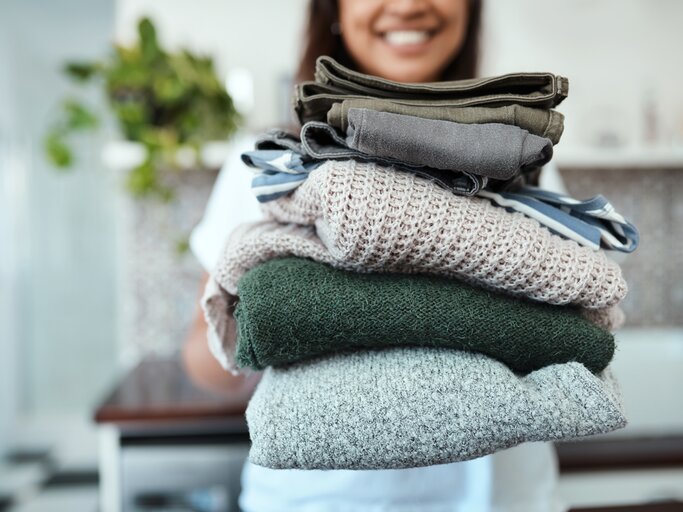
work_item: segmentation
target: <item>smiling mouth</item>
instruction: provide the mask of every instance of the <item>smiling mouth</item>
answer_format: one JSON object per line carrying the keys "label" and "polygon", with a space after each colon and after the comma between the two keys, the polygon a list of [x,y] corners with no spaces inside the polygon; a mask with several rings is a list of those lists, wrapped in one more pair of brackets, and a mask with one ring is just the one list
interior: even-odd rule
{"label": "smiling mouth", "polygon": [[381,35],[385,42],[392,46],[398,47],[418,45],[426,43],[435,35],[435,31],[423,30],[393,30],[391,31],[387,31],[381,34]]}

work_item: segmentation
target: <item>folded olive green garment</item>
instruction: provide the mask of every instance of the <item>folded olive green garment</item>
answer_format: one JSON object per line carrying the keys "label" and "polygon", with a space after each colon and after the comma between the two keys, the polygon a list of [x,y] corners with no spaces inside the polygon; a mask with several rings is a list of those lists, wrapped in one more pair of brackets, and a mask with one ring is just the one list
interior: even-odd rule
{"label": "folded olive green garment", "polygon": [[326,119],[328,123],[344,133],[348,127],[348,113],[351,108],[366,109],[389,113],[406,115],[420,118],[469,124],[498,123],[517,126],[535,135],[548,138],[555,144],[559,142],[564,126],[564,117],[559,111],[512,105],[497,107],[435,107],[427,105],[420,106],[400,104],[388,99],[376,98],[346,100],[333,104],[327,114]]}
{"label": "folded olive green garment", "polygon": [[283,368],[267,368],[247,408],[246,415],[252,443],[249,458],[253,464],[279,469],[394,469],[425,466],[469,460],[526,442],[559,440],[606,433],[623,427],[626,423],[616,383],[608,370],[595,376],[579,363],[552,364],[521,378],[503,364],[483,355],[454,350],[423,347],[396,347],[390,349],[339,354]]}
{"label": "folded olive green garment", "polygon": [[568,79],[548,73],[513,73],[500,76],[428,83],[400,83],[361,73],[346,68],[327,56],[321,56],[316,63],[315,82],[303,82],[295,87],[294,109],[301,123],[313,120],[323,120],[333,104],[348,99],[364,99],[370,97],[391,99],[398,103],[410,105],[430,105],[436,107],[502,106],[516,104],[539,108],[551,108],[562,102],[568,93]]}
{"label": "folded olive green garment", "polygon": [[479,98],[490,95],[499,96],[515,95],[521,100],[541,107],[551,107],[560,104],[568,95],[568,79],[545,72],[528,72],[512,73],[498,76],[426,83],[402,83],[355,71],[340,64],[327,55],[317,58],[314,82],[328,85],[350,93],[357,93],[382,97],[393,97],[414,95],[429,98]]}
{"label": "folded olive green garment", "polygon": [[236,360],[239,366],[260,369],[269,366],[279,366],[335,352],[406,345],[443,347],[484,353],[504,363],[514,371],[526,373],[552,364],[573,361],[583,363],[590,371],[599,372],[605,368],[613,356],[614,342],[611,334],[584,319],[573,308],[526,301],[486,291],[452,279],[433,276],[397,274],[365,274],[335,269],[319,262],[296,258],[287,258],[268,261],[249,270],[239,281],[240,300],[235,311],[238,332]]}

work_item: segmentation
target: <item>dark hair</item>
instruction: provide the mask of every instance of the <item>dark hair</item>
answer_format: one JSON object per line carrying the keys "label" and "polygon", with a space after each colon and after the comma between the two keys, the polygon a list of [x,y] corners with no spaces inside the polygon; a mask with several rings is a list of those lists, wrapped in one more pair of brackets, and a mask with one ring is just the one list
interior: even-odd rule
{"label": "dark hair", "polygon": [[[354,69],[356,65],[344,46],[339,29],[338,0],[311,0],[309,5],[308,18],[305,27],[303,50],[295,78],[296,82],[313,80],[316,59],[321,55],[328,55],[332,57],[344,66]],[[481,9],[482,0],[469,0],[469,11],[468,24],[464,41],[459,53],[445,69],[442,75],[443,80],[455,80],[475,77],[477,73],[478,62]]]}

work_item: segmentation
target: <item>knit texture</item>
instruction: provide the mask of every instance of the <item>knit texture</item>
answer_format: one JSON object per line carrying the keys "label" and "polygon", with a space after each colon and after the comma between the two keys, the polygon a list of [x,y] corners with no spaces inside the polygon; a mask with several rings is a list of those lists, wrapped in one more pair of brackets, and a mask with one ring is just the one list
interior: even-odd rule
{"label": "knit texture", "polygon": [[249,271],[239,282],[240,299],[234,311],[238,329],[237,362],[239,366],[260,370],[268,366],[278,366],[341,351],[407,345],[445,347],[484,353],[503,362],[514,371],[526,373],[553,364],[575,361],[582,363],[592,372],[601,372],[607,365],[614,354],[614,341],[611,334],[582,318],[574,308],[557,306],[522,300],[485,291],[453,279],[433,276],[397,274],[363,274],[335,269],[323,264],[304,259],[289,258],[269,261]]}
{"label": "knit texture", "polygon": [[[277,258],[292,256],[303,258],[308,258],[340,268],[360,272],[366,272],[364,268],[352,263],[336,260],[317,237],[313,227],[265,221],[252,224],[244,224],[235,231],[228,241],[222,258],[208,282],[201,303],[208,326],[208,337],[210,350],[224,368],[234,373],[239,372],[235,360],[235,337],[230,334],[235,327],[230,308],[238,299],[238,282],[247,271],[264,262]],[[606,330],[613,330],[621,326],[625,317],[617,305],[609,308],[593,309],[579,308],[580,315]]]}
{"label": "knit texture", "polygon": [[383,469],[415,467],[469,460],[529,441],[550,441],[604,433],[623,427],[626,423],[614,383],[608,372],[597,378],[579,363],[569,363],[549,366],[520,378],[503,364],[479,354],[436,348],[393,348],[379,351],[367,351],[335,356],[281,369],[267,368],[246,412],[252,443],[250,459],[253,463],[272,468],[329,469]]}
{"label": "knit texture", "polygon": [[556,305],[572,304],[588,308],[603,308],[617,304],[626,295],[627,289],[620,267],[601,252],[596,252],[553,234],[536,221],[518,213],[510,213],[484,199],[454,195],[423,178],[368,163],[329,161],[311,173],[308,180],[289,196],[263,204],[264,211],[277,222],[315,226],[317,234],[333,259],[351,269],[374,272],[425,273],[455,277],[477,285]]}

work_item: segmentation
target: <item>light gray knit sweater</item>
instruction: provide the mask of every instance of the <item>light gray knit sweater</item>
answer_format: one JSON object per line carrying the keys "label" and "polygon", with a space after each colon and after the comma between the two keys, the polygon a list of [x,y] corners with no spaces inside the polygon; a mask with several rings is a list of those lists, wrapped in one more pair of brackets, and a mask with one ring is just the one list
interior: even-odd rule
{"label": "light gray knit sweater", "polygon": [[326,358],[281,369],[267,368],[246,412],[252,443],[250,459],[253,463],[272,468],[329,469],[369,469],[417,467],[472,459],[529,441],[556,440],[603,433],[623,427],[626,423],[614,383],[607,372],[598,378],[577,362],[549,366],[519,378],[503,364],[480,354],[433,348],[394,348],[378,351],[358,352]]}

